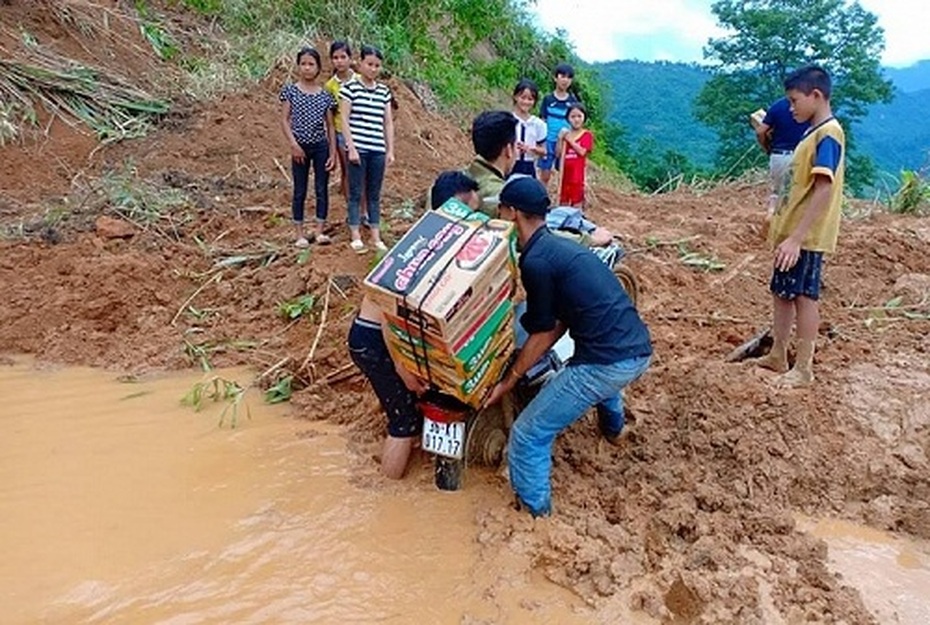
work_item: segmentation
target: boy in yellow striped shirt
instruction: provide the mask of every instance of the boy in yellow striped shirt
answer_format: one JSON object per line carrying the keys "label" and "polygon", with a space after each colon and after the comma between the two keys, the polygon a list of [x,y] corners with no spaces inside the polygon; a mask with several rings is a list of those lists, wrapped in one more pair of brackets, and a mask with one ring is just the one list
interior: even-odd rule
{"label": "boy in yellow striped shirt", "polygon": [[[845,162],[845,137],[843,129],[833,116],[830,101],[832,82],[828,73],[818,66],[809,66],[792,73],[784,83],[793,116],[797,122],[810,122],[810,126],[795,150],[787,177],[791,185],[781,192],[769,230],[769,240],[774,250],[774,265],[770,288],[773,295],[773,347],[770,353],[757,361],[759,366],[779,372],[778,385],[794,387],[810,385],[814,379],[812,367],[816,338],[820,322],[819,301],[823,255],[835,251],[841,215]],[[794,366],[788,371],[787,348],[792,325],[796,325],[797,355]]]}

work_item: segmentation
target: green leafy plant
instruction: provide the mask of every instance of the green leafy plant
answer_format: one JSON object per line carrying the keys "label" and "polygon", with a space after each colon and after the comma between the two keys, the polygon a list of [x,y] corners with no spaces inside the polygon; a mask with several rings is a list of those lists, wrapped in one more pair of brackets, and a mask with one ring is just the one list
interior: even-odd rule
{"label": "green leafy plant", "polygon": [[174,58],[180,51],[178,46],[171,37],[169,33],[159,24],[152,22],[142,22],[140,25],[140,31],[144,38],[149,42],[153,49],[160,58],[167,60]]}
{"label": "green leafy plant", "polygon": [[220,415],[218,427],[222,427],[228,413],[230,416],[230,428],[237,427],[240,408],[244,406],[247,418],[251,419],[250,408],[244,400],[245,389],[236,382],[220,376],[215,375],[195,384],[181,400],[182,404],[193,408],[197,412],[201,411],[207,401],[226,403]]}
{"label": "green leafy plant", "polygon": [[412,199],[407,198],[398,206],[393,209],[391,213],[391,218],[401,221],[412,221],[417,218],[416,211],[416,207],[415,203]]}
{"label": "green leafy plant", "polygon": [[293,387],[294,375],[286,375],[278,380],[275,384],[266,389],[264,396],[265,401],[270,404],[282,403],[290,400],[293,392]]}
{"label": "green leafy plant", "polygon": [[[367,271],[369,272],[375,268],[381,261],[387,253],[386,251],[375,250],[374,254],[372,254],[368,261],[367,266]],[[385,242],[389,248],[392,244],[386,240]]]}
{"label": "green leafy plant", "polygon": [[212,371],[213,367],[210,361],[209,356],[211,350],[211,346],[207,344],[196,344],[186,340],[184,342],[184,351],[192,363],[198,364],[204,372]]}
{"label": "green leafy plant", "polygon": [[930,182],[919,173],[911,170],[906,170],[901,173],[900,187],[890,199],[890,210],[895,213],[908,214],[920,213],[930,207]]}
{"label": "green leafy plant", "polygon": [[286,217],[278,213],[270,213],[265,219],[266,227],[272,228],[276,228],[280,227],[288,221]]}
{"label": "green leafy plant", "polygon": [[163,59],[168,60],[172,59],[180,50],[177,44],[169,33],[161,24],[156,21],[145,0],[136,0],[135,5],[136,10],[139,16],[139,26],[140,32],[149,43],[158,56]]}
{"label": "green leafy plant", "polygon": [[281,302],[277,306],[278,315],[288,320],[293,320],[308,314],[312,311],[316,301],[315,295],[309,294],[305,294],[295,299]]}

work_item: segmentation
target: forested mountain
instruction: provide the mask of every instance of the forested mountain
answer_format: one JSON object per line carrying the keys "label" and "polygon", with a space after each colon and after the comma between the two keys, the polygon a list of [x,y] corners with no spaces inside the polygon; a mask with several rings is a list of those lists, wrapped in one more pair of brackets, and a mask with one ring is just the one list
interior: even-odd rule
{"label": "forested mountain", "polygon": [[[664,62],[614,61],[595,65],[595,70],[609,88],[606,96],[610,120],[622,126],[624,146],[633,158],[647,158],[672,151],[686,157],[697,167],[712,167],[716,148],[716,135],[696,119],[693,112],[693,101],[711,74],[699,65]],[[926,123],[926,114],[930,109],[930,59],[902,69],[885,68],[885,75],[895,83],[896,93],[892,103],[872,105],[868,115],[855,129],[858,148],[872,158],[879,170],[896,174],[902,169],[917,169],[930,164],[930,124]],[[752,133],[747,123],[746,129],[747,141],[752,141]],[[769,104],[760,102],[760,108]]]}
{"label": "forested mountain", "polygon": [[930,89],[930,60],[923,60],[904,68],[884,68],[884,75],[894,83],[896,88],[903,92],[907,93]]}
{"label": "forested mountain", "polygon": [[698,165],[707,167],[713,162],[717,138],[713,131],[699,122],[694,116],[692,103],[709,77],[708,72],[698,65],[664,62],[615,61],[594,66],[606,86],[605,97],[611,121],[620,125],[628,148],[634,153],[647,149],[657,152],[676,151]]}
{"label": "forested mountain", "polygon": [[864,152],[872,157],[879,170],[896,174],[903,169],[920,169],[930,165],[930,126],[927,122],[927,113],[930,109],[930,87],[918,91],[906,92],[896,90],[894,100],[888,104],[876,104],[870,107],[868,115],[856,129],[859,144]]}

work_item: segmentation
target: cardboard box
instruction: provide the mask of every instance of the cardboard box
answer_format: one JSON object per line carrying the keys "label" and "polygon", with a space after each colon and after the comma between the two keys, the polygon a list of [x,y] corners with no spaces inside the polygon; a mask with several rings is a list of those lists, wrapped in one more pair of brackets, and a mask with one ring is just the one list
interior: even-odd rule
{"label": "cardboard box", "polygon": [[512,223],[486,218],[453,198],[439,209],[423,215],[365,278],[363,288],[371,300],[383,310],[388,330],[388,345],[397,361],[413,373],[430,379],[440,390],[474,406],[478,406],[498,378],[513,350],[514,339],[512,298],[515,287],[516,265],[515,233]]}
{"label": "cardboard box", "polygon": [[[489,291],[502,280],[503,275],[515,276],[515,242],[512,224],[497,220],[459,219],[443,211],[432,211],[425,214],[364,279],[363,286],[370,297],[384,312],[410,321],[439,336],[449,337],[467,325],[467,319],[460,321],[466,308],[470,308],[480,299],[489,296]],[[451,208],[460,209],[457,201],[450,200]]]}
{"label": "cardboard box", "polygon": [[497,346],[514,339],[512,308],[502,308],[504,315],[498,320],[490,321],[487,328],[482,328],[481,333],[472,338],[460,352],[452,354],[445,348],[422,343],[415,336],[407,337],[405,332],[394,327],[390,328],[392,333],[396,333],[391,340],[391,348],[416,363],[413,373],[422,374],[422,361],[428,361],[431,369],[439,367],[449,372],[454,378],[465,379],[480,367],[483,361]]}
{"label": "cardboard box", "polygon": [[451,347],[451,354],[458,350],[477,328],[479,319],[487,318],[504,300],[512,300],[515,290],[515,282],[505,267],[495,270],[489,268],[490,278],[496,280],[487,285],[483,279],[476,282],[467,298],[467,305],[463,306],[444,327],[432,322],[430,318],[402,305],[395,309],[396,315],[385,312],[385,316],[399,321],[398,327],[409,326],[425,340],[431,340],[433,344]]}
{"label": "cardboard box", "polygon": [[[506,334],[500,334],[482,346],[481,350],[476,356],[473,367],[468,371],[464,372],[448,363],[444,358],[433,355],[428,358],[424,358],[422,352],[414,354],[408,344],[396,344],[392,346],[392,350],[405,368],[422,378],[432,382],[439,388],[464,384],[485,367],[488,360],[493,359],[500,355],[502,349],[508,349],[513,342],[513,336]],[[510,356],[508,351],[504,356]]]}
{"label": "cardboard box", "polygon": [[433,336],[421,334],[417,329],[401,319],[386,317],[387,327],[390,333],[389,341],[417,357],[433,359],[438,359],[464,375],[474,370],[477,366],[485,349],[502,335],[513,336],[513,306],[509,298],[504,298],[494,310],[490,309],[476,321],[473,327],[459,343],[449,344],[439,341]]}
{"label": "cardboard box", "polygon": [[[461,401],[474,407],[479,407],[485,396],[497,382],[513,351],[513,338],[508,338],[489,353],[487,357],[482,360],[479,367],[469,376],[462,378],[451,374],[448,369],[430,363],[429,375],[435,385],[443,392],[453,396]],[[397,358],[407,369],[425,378],[426,374],[425,370],[418,373],[418,365],[403,354],[398,354]]]}

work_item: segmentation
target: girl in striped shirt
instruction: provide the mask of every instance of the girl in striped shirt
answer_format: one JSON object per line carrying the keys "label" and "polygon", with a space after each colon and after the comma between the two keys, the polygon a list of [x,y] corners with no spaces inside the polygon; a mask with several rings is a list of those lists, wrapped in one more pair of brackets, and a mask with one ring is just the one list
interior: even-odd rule
{"label": "girl in striped shirt", "polygon": [[360,202],[364,185],[366,200],[366,210],[373,245],[380,251],[388,250],[380,235],[380,197],[386,166],[394,162],[394,132],[390,88],[377,81],[382,66],[383,56],[379,49],[369,46],[362,46],[356,79],[343,84],[340,90],[342,130],[346,145],[348,161],[349,194],[348,203],[348,222],[351,234],[351,248],[360,254],[367,251],[360,234]]}

